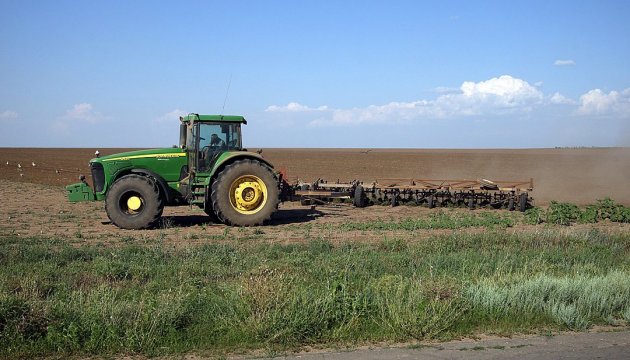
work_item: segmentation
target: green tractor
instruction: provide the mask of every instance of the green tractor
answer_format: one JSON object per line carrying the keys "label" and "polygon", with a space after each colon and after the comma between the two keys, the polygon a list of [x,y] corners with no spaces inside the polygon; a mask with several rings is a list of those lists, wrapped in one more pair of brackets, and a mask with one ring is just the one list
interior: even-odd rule
{"label": "green tractor", "polygon": [[247,121],[241,116],[207,115],[190,114],[181,118],[179,147],[127,152],[91,159],[89,163],[92,175],[93,190],[87,183],[84,176],[82,182],[67,186],[68,198],[70,202],[105,200],[105,209],[112,223],[123,229],[141,229],[155,226],[160,220],[164,206],[195,205],[201,208],[214,220],[230,225],[243,226],[261,225],[270,218],[276,209],[280,200],[282,180],[281,175],[275,172],[272,165],[259,154],[250,152],[242,147],[241,126]]}

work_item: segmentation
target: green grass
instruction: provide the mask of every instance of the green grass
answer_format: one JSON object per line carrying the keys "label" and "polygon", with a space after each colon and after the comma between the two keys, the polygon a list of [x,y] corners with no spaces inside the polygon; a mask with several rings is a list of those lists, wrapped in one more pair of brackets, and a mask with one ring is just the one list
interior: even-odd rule
{"label": "green grass", "polygon": [[96,245],[71,246],[66,240],[35,237],[0,236],[0,356],[23,357],[56,354],[106,354],[137,353],[149,355],[204,351],[217,354],[263,348],[275,351],[308,345],[439,339],[480,332],[509,333],[547,329],[583,329],[595,324],[630,322],[630,238],[630,234],[611,235],[594,230],[570,235],[550,228],[535,234],[511,234],[500,228],[479,234],[455,233],[414,242],[393,239],[371,244],[344,243],[336,246],[321,238],[297,245],[261,244],[254,241],[199,245],[176,249],[148,241],[139,244],[128,240],[113,248]]}
{"label": "green grass", "polygon": [[499,228],[505,228],[514,226],[517,221],[517,215],[512,213],[487,211],[475,212],[470,212],[437,210],[427,216],[418,218],[409,218],[398,220],[387,220],[381,219],[370,222],[349,222],[334,226],[336,230],[362,230],[366,231],[375,230],[408,230],[406,231],[437,229],[458,229],[472,227]]}

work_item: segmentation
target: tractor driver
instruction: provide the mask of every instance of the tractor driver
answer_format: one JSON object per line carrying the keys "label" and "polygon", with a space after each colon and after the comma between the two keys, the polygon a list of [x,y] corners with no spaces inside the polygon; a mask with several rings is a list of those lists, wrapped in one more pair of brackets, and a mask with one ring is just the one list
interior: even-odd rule
{"label": "tractor driver", "polygon": [[223,147],[227,146],[226,145],[225,141],[220,138],[217,134],[212,134],[211,137],[210,142],[210,146],[214,148]]}

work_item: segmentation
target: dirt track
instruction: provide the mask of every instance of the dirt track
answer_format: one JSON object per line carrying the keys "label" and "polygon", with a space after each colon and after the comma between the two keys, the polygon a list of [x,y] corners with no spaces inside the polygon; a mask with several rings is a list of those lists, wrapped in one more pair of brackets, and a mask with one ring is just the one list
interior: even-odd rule
{"label": "dirt track", "polygon": [[[379,178],[438,178],[460,179],[523,180],[534,179],[535,189],[533,195],[537,204],[545,204],[552,200],[565,201],[583,204],[608,196],[625,205],[630,205],[630,148],[587,148],[583,149],[508,149],[484,150],[418,149],[264,149],[263,156],[267,158],[278,168],[286,168],[289,178],[310,181],[320,178],[331,180],[346,180],[357,179],[370,182]],[[96,149],[54,149],[36,148],[26,149],[0,148],[0,179],[56,185],[75,183],[80,172],[89,175],[87,164]],[[129,149],[99,149],[103,155],[124,151]],[[22,164],[22,171],[18,171],[17,163]],[[34,160],[36,167],[30,166]]]}

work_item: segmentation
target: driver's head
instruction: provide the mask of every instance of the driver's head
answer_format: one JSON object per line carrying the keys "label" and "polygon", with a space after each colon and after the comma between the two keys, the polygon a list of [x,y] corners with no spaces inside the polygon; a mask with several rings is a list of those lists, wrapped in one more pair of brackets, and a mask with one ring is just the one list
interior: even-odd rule
{"label": "driver's head", "polygon": [[212,134],[211,137],[211,141],[210,139],[211,144],[215,144],[219,142],[220,140],[220,139],[217,134]]}

